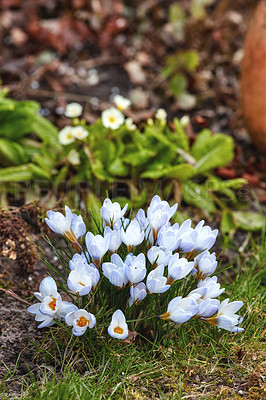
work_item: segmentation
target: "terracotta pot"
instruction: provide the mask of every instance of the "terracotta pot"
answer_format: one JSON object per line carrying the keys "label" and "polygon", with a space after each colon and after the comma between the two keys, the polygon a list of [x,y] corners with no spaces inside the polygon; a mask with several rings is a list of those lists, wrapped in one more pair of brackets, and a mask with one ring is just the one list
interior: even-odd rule
{"label": "terracotta pot", "polygon": [[243,113],[246,125],[251,136],[254,142],[260,151],[266,153],[266,0],[261,0],[250,23],[244,47],[244,56],[242,64],[241,84]]}

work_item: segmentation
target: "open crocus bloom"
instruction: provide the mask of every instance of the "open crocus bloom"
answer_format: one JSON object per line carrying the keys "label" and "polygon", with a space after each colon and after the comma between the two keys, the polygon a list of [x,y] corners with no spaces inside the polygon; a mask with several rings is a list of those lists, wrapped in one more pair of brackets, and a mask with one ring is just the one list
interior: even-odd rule
{"label": "open crocus bloom", "polygon": [[79,309],[66,315],[65,320],[65,321],[68,325],[73,327],[72,331],[75,336],[79,336],[83,335],[88,327],[91,329],[95,326],[96,322],[96,318],[95,317],[92,313],[88,313],[87,311],[83,309]]}
{"label": "open crocus bloom", "polygon": [[213,274],[217,266],[218,262],[217,262],[215,253],[211,253],[207,250],[204,251],[194,258],[195,264],[195,271],[198,275],[198,279],[203,278],[204,278],[209,275]]}
{"label": "open crocus bloom", "polygon": [[67,284],[70,290],[71,290],[75,293],[77,293],[82,296],[87,294],[91,291],[92,287],[92,280],[90,276],[87,272],[86,265],[82,263],[78,264],[75,269],[71,271],[69,275],[67,280]]}
{"label": "open crocus bloom", "polygon": [[198,312],[199,308],[194,298],[183,298],[180,296],[171,300],[168,305],[167,311],[165,314],[161,315],[161,318],[165,320],[170,320],[177,323],[184,323],[186,322]]}
{"label": "open crocus bloom", "polygon": [[73,311],[77,309],[77,307],[71,303],[66,301],[62,301],[61,295],[57,292],[57,287],[54,279],[50,277],[45,277],[42,281],[39,288],[40,292],[34,292],[36,298],[42,302],[34,304],[27,309],[31,314],[36,314],[35,320],[42,323],[37,327],[41,328],[45,327],[50,326],[54,323],[54,319],[59,319],[64,318],[66,314]]}
{"label": "open crocus bloom", "polygon": [[110,324],[108,328],[108,332],[111,337],[119,339],[125,339],[128,335],[128,326],[127,326],[125,317],[122,311],[118,309],[114,313]]}
{"label": "open crocus bloom", "polygon": [[165,247],[162,247],[154,246],[150,248],[147,254],[147,256],[149,260],[152,265],[155,263],[156,266],[162,265],[165,266],[167,265],[172,255],[172,251],[167,250]]}
{"label": "open crocus bloom", "polygon": [[157,238],[158,231],[159,231],[161,227],[165,225],[175,213],[177,209],[178,205],[176,203],[174,206],[170,207],[169,203],[166,201],[162,201],[158,195],[155,195],[152,200],[147,210],[147,218],[149,222],[149,223],[153,230],[153,234],[155,239]]}
{"label": "open crocus bloom", "polygon": [[202,220],[196,225],[195,230],[198,234],[196,239],[195,244],[194,250],[198,252],[202,251],[206,249],[208,250],[214,245],[216,238],[218,234],[218,230],[217,229],[213,230],[208,226],[203,226],[205,222],[206,221]]}
{"label": "open crocus bloom", "polygon": [[244,330],[245,329],[235,326],[237,325],[243,321],[243,318],[236,314],[235,313],[243,306],[243,302],[241,301],[234,301],[230,303],[229,302],[229,298],[227,298],[221,303],[219,308],[217,312],[217,315],[210,318],[207,318],[206,321],[210,323],[212,325],[216,325],[220,328],[222,328],[231,332],[240,332]]}
{"label": "open crocus bloom", "polygon": [[143,253],[141,253],[137,256],[135,256],[130,253],[131,254],[128,254],[125,260],[125,268],[128,279],[132,284],[134,284],[138,283],[145,278],[146,274],[146,261],[145,257]]}
{"label": "open crocus bloom", "polygon": [[113,226],[117,220],[123,217],[127,210],[128,206],[128,204],[127,203],[121,211],[121,205],[117,202],[112,203],[112,201],[108,198],[106,198],[103,203],[103,205],[101,208],[101,215],[104,221],[107,225]]}

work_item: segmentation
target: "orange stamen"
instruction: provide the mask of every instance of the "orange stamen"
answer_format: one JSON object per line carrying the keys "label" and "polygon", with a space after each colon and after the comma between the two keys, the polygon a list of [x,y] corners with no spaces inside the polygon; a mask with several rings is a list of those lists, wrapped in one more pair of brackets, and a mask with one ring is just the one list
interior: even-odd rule
{"label": "orange stamen", "polygon": [[88,321],[84,316],[81,316],[78,321],[77,324],[79,327],[83,327],[87,325]]}
{"label": "orange stamen", "polygon": [[121,327],[117,326],[118,327],[114,328],[114,332],[119,334],[123,334],[124,331],[123,330]]}
{"label": "orange stamen", "polygon": [[56,299],[54,298],[52,298],[52,301],[47,305],[53,310],[51,311],[55,311],[56,307]]}

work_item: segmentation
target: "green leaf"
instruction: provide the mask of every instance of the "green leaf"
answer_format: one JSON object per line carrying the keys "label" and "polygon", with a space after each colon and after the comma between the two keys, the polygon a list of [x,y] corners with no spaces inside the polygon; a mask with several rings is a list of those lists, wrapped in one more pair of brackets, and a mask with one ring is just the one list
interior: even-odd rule
{"label": "green leaf", "polygon": [[90,229],[95,233],[99,233],[99,227],[101,230],[102,224],[102,222],[100,210],[102,205],[100,201],[97,196],[96,196],[91,192],[88,193],[87,201],[87,205],[89,213],[90,223]]}
{"label": "green leaf", "polygon": [[57,129],[51,122],[40,115],[34,115],[33,118],[31,127],[33,132],[35,132],[37,136],[45,142],[49,143],[54,149],[58,151],[62,149],[62,147],[58,140],[58,131]]}
{"label": "green leaf", "polygon": [[195,168],[199,173],[205,172],[213,168],[220,167],[226,165],[233,159],[234,155],[234,146],[233,139],[226,135],[220,134],[216,134],[203,143],[201,147],[197,152],[197,155],[201,154],[201,157],[196,157],[197,161]]}
{"label": "green leaf", "polygon": [[266,218],[262,215],[258,213],[254,212],[236,211],[233,212],[233,217],[236,224],[242,229],[246,231],[256,231],[261,230],[265,228]]}
{"label": "green leaf", "polygon": [[230,237],[234,233],[237,227],[234,221],[233,215],[231,211],[229,210],[223,210],[221,222],[220,227],[221,232],[224,234],[230,234]]}
{"label": "green leaf", "polygon": [[216,211],[216,210],[215,204],[212,198],[210,193],[206,190],[205,186],[194,183],[195,182],[188,182],[183,182],[182,185],[182,192],[184,200],[189,204],[194,205],[199,208],[205,210],[210,213]]}
{"label": "green leaf", "polygon": [[34,179],[50,179],[51,175],[48,171],[34,164],[30,163],[29,165],[28,163],[29,168],[32,173],[33,180]]}
{"label": "green leaf", "polygon": [[178,146],[179,147],[186,151],[190,150],[189,149],[189,141],[187,136],[180,122],[177,118],[174,118],[173,122],[175,127],[176,133],[177,131],[177,136],[175,141]]}
{"label": "green leaf", "polygon": [[117,158],[111,163],[108,169],[108,172],[113,175],[115,176],[119,176],[124,177],[129,175],[129,170],[128,166],[125,165],[121,159]]}
{"label": "green leaf", "polygon": [[1,139],[0,137],[0,154],[1,158],[0,165],[5,165],[9,164],[17,165],[25,163],[30,160],[29,159],[29,158],[21,145],[15,142],[13,142],[7,139]]}
{"label": "green leaf", "polygon": [[164,176],[166,178],[171,178],[176,179],[180,181],[186,181],[193,177],[196,173],[196,172],[195,168],[191,165],[187,163],[183,163],[175,166],[173,166],[166,168]]}
{"label": "green leaf", "polygon": [[92,171],[96,178],[97,178],[102,181],[113,182],[114,180],[114,178],[107,173],[102,163],[99,159],[96,159],[91,165],[91,167]]}
{"label": "green leaf", "polygon": [[32,172],[27,164],[23,165],[14,167],[2,168],[0,171],[0,183],[7,182],[19,182],[28,181],[32,179]]}
{"label": "green leaf", "polygon": [[141,149],[130,152],[126,152],[122,158],[122,159],[124,162],[133,166],[139,166],[148,163],[148,162],[152,157],[156,155],[156,151],[148,149],[145,149],[141,148]]}

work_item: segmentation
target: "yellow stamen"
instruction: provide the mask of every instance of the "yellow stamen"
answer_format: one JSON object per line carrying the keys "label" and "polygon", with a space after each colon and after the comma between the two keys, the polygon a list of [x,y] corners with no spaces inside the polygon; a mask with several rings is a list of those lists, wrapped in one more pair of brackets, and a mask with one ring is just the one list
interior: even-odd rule
{"label": "yellow stamen", "polygon": [[114,328],[114,332],[119,334],[123,334],[124,331],[123,330],[121,327],[117,326],[118,327]]}
{"label": "yellow stamen", "polygon": [[47,305],[53,310],[51,311],[55,311],[56,305],[56,299],[54,298],[52,298],[52,301]]}
{"label": "yellow stamen", "polygon": [[109,122],[114,123],[115,122],[115,118],[112,116],[109,117]]}
{"label": "yellow stamen", "polygon": [[170,312],[166,312],[168,313],[165,313],[160,316],[161,318],[161,319],[165,320],[169,320],[170,314],[171,316]]}
{"label": "yellow stamen", "polygon": [[87,325],[88,321],[84,316],[81,316],[78,321],[77,324],[79,327],[83,327]]}

